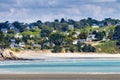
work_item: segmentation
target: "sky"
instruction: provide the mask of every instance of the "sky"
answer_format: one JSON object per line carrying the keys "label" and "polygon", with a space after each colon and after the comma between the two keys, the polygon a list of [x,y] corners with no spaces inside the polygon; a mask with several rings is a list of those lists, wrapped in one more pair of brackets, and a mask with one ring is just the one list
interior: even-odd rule
{"label": "sky", "polygon": [[0,22],[8,21],[13,22],[13,21],[28,22],[34,22],[38,20],[40,20],[44,22],[47,21],[54,21],[54,19],[59,19],[64,18],[78,20],[83,19],[89,17],[91,17],[95,19],[102,20],[102,19],[111,17],[112,18],[119,19],[120,17],[120,0],[0,0]]}

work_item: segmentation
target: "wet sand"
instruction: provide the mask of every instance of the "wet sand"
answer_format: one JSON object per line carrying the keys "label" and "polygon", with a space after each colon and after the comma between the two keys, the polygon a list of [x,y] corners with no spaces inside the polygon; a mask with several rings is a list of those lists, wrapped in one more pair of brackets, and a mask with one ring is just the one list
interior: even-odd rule
{"label": "wet sand", "polygon": [[0,74],[0,80],[120,80],[120,74]]}

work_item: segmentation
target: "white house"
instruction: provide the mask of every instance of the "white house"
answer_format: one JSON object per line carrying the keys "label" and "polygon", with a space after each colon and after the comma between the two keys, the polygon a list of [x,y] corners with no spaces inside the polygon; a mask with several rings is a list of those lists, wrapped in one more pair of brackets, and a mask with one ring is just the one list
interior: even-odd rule
{"label": "white house", "polygon": [[95,35],[96,34],[90,34],[89,36],[88,34],[86,41],[89,41],[87,42],[91,41],[96,40]]}
{"label": "white house", "polygon": [[1,30],[3,33],[7,33],[8,31],[8,29],[6,28],[1,28]]}
{"label": "white house", "polygon": [[65,34],[65,35],[69,35],[70,33],[66,31]]}
{"label": "white house", "polygon": [[17,44],[15,43],[15,39],[11,39],[10,47],[13,48],[17,48]]}
{"label": "white house", "polygon": [[78,42],[83,43],[87,42],[86,41],[86,39],[76,39],[78,40],[74,40],[73,43],[73,44],[77,44]]}
{"label": "white house", "polygon": [[79,35],[80,33],[80,31],[76,31],[76,34]]}
{"label": "white house", "polygon": [[30,35],[30,38],[36,37],[34,35]]}
{"label": "white house", "polygon": [[99,28],[99,26],[95,24],[94,25],[93,23],[92,28]]}
{"label": "white house", "polygon": [[119,22],[114,26],[120,26],[120,22]]}
{"label": "white house", "polygon": [[19,29],[18,29],[14,26],[11,24],[9,24],[10,31],[11,30],[15,30],[18,34],[20,32]]}
{"label": "white house", "polygon": [[18,45],[20,46],[18,47],[24,48],[25,47],[25,43],[24,42],[20,42]]}
{"label": "white house", "polygon": [[22,38],[23,36],[18,33],[13,37],[18,38]]}
{"label": "white house", "polygon": [[68,28],[71,29],[69,30],[74,29],[74,25],[69,25]]}
{"label": "white house", "polygon": [[55,30],[51,31],[54,33],[57,31]]}
{"label": "white house", "polygon": [[45,46],[50,46],[50,42],[46,42],[42,45]]}
{"label": "white house", "polygon": [[41,45],[39,44],[33,44],[34,48],[35,47],[41,48]]}
{"label": "white house", "polygon": [[73,43],[73,44],[77,44],[78,42],[78,40],[74,40]]}
{"label": "white house", "polygon": [[79,36],[80,32],[78,31],[77,30],[73,36],[74,37],[78,38],[77,37]]}

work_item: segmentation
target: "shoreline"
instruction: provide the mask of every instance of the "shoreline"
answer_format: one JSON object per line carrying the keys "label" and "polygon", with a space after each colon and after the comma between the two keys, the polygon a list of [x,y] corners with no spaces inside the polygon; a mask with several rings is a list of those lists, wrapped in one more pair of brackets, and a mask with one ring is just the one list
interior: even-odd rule
{"label": "shoreline", "polygon": [[120,72],[9,72],[5,73],[3,72],[1,73],[0,74],[1,75],[5,74],[3,75],[7,74],[10,75],[16,75],[14,74],[21,75],[25,75],[23,74],[27,75],[25,74],[29,75],[33,75],[31,74],[35,75],[39,74],[40,75],[48,75],[46,74],[52,75],[56,75],[54,74],[58,75],[62,74],[60,75],[113,75],[111,74],[116,75],[114,74],[119,75],[120,75]]}
{"label": "shoreline", "polygon": [[17,80],[15,79],[20,80],[80,80],[78,79],[87,80],[119,80],[120,78],[120,74],[0,74],[0,80]]}

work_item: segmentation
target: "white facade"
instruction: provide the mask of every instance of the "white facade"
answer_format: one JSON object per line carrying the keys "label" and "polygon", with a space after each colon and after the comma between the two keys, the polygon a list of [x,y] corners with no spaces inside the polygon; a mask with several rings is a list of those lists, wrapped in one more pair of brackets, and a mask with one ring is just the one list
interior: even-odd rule
{"label": "white facade", "polygon": [[22,38],[23,36],[18,33],[13,37],[18,38]]}
{"label": "white facade", "polygon": [[25,47],[25,43],[24,42],[21,42],[18,44],[20,48],[21,46],[22,48]]}
{"label": "white facade", "polygon": [[4,28],[3,28],[0,30],[4,33],[7,33],[8,31],[8,29]]}
{"label": "white facade", "polygon": [[91,27],[94,28],[99,28],[99,26],[95,24]]}
{"label": "white facade", "polygon": [[73,43],[73,44],[77,44],[78,42],[83,43],[87,42],[86,41],[86,39],[76,39],[78,40],[74,40]]}
{"label": "white facade", "polygon": [[17,46],[16,42],[15,44],[15,39],[11,39],[10,47],[12,48],[16,48]]}
{"label": "white facade", "polygon": [[69,27],[68,25],[69,29],[74,29],[74,25],[69,25]]}
{"label": "white facade", "polygon": [[95,35],[94,34],[90,34],[89,36],[88,34],[86,41],[91,41],[96,40]]}

